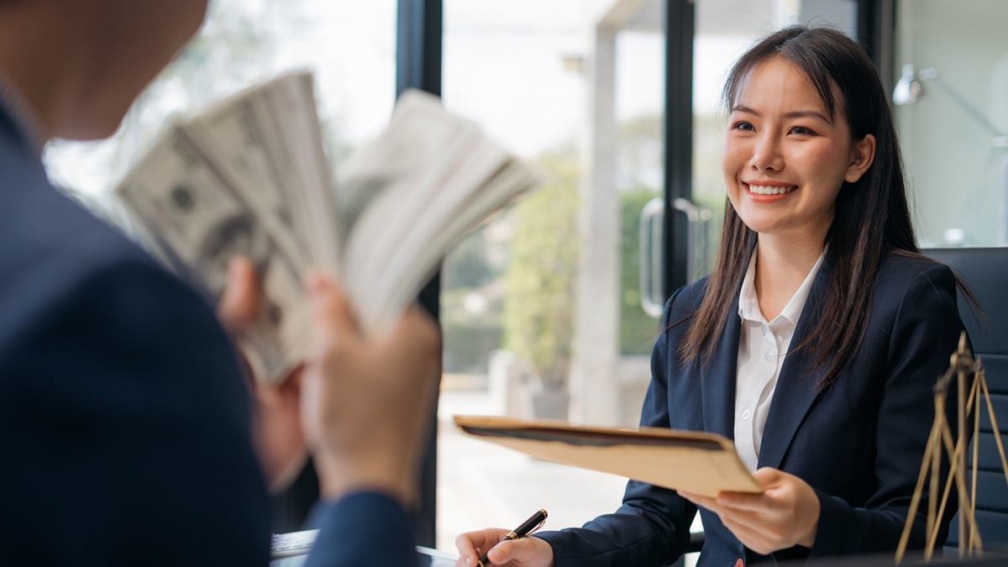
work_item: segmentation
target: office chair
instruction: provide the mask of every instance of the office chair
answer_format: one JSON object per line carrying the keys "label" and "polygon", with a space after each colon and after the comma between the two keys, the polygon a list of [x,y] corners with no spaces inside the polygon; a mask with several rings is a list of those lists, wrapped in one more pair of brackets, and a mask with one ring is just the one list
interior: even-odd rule
{"label": "office chair", "polygon": [[[971,340],[975,357],[979,358],[984,366],[999,429],[1003,440],[1008,440],[1008,361],[1008,248],[961,248],[957,249],[926,249],[922,253],[951,267],[976,295],[985,320],[978,318],[960,293],[959,310]],[[1002,469],[991,422],[985,407],[981,412],[979,436],[971,441],[979,446],[976,517],[984,549],[1008,549],[1008,483]],[[953,520],[946,546],[947,550],[958,547],[958,515]],[[968,466],[972,466],[972,446],[967,454]]]}

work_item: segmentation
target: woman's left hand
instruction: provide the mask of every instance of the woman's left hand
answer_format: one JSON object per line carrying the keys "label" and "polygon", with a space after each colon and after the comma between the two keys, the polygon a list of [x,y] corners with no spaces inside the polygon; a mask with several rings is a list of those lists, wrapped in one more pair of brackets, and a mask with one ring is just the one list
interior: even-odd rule
{"label": "woman's left hand", "polygon": [[820,505],[817,494],[806,482],[795,476],[773,468],[761,468],[754,473],[754,477],[764,490],[763,494],[730,493],[725,491],[714,498],[679,491],[681,496],[699,506],[710,510],[717,514],[726,527],[748,548],[763,555],[798,545],[811,548],[815,540],[820,512]]}

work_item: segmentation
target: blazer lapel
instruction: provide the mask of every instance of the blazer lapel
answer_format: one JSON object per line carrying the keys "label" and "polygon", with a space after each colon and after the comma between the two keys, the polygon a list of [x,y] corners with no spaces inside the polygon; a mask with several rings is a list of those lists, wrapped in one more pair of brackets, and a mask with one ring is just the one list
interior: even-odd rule
{"label": "blazer lapel", "polygon": [[698,365],[702,374],[700,378],[702,396],[704,431],[718,433],[730,439],[734,438],[734,412],[738,351],[741,324],[738,314],[738,297],[736,293],[734,302],[713,359],[707,371],[703,371],[704,365]]}
{"label": "blazer lapel", "polygon": [[824,369],[814,367],[814,361],[805,348],[792,353],[791,348],[798,346],[808,337],[817,320],[816,313],[821,310],[819,304],[824,298],[830,275],[828,257],[819,270],[803,309],[778,379],[762,437],[758,467],[780,468],[783,458],[801,423],[818,396],[817,385],[823,377]]}

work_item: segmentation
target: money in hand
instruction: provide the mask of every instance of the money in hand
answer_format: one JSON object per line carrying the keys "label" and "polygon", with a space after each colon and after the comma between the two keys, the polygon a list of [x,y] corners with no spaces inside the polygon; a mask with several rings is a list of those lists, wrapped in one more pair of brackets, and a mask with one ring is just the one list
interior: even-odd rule
{"label": "money in hand", "polygon": [[136,236],[170,269],[200,287],[212,302],[218,301],[226,285],[227,264],[237,254],[251,259],[258,269],[266,299],[254,326],[238,339],[258,379],[273,383],[281,380],[304,360],[310,332],[300,281],[309,269],[322,268],[342,281],[365,334],[385,333],[436,270],[450,249],[484,220],[535,184],[534,170],[486,137],[475,123],[447,112],[435,97],[411,90],[403,94],[386,129],[372,142],[355,151],[334,176],[325,158],[310,72],[286,74],[243,91],[182,122],[171,125],[114,191]]}

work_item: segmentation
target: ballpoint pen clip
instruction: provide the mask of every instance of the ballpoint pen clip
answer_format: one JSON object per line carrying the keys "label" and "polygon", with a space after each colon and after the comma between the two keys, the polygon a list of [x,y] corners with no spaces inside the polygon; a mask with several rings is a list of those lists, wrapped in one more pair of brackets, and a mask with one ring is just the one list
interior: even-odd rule
{"label": "ballpoint pen clip", "polygon": [[526,535],[530,535],[534,533],[538,530],[545,524],[546,518],[544,517],[537,525],[530,530],[529,531]]}

